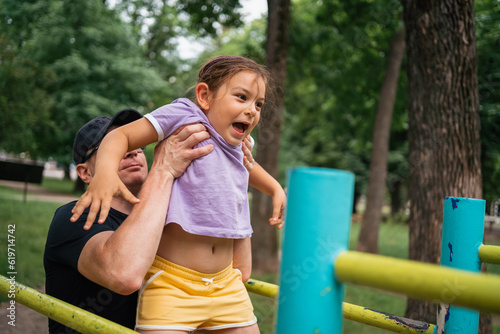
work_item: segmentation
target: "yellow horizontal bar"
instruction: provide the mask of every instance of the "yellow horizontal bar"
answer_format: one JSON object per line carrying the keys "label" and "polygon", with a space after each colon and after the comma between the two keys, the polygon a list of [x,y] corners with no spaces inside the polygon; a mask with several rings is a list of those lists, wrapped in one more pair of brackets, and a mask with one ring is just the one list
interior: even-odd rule
{"label": "yellow horizontal bar", "polygon": [[267,297],[274,298],[278,295],[279,287],[278,285],[273,284],[266,282],[257,280],[250,278],[245,284],[247,291],[260,295]]}
{"label": "yellow horizontal bar", "polygon": [[449,268],[427,263],[398,259],[353,251],[345,251],[338,256],[335,262],[335,277],[342,282],[348,282],[404,294],[411,297],[431,301],[437,303],[453,304],[486,312],[500,313],[500,276],[488,274],[473,273]]}
{"label": "yellow horizontal bar", "polygon": [[[108,333],[112,334],[127,333],[137,333],[129,329],[103,318],[55,298],[39,292],[35,290],[17,282],[11,287],[11,281],[0,274],[0,293],[7,297],[12,291],[15,296],[15,301],[33,309],[38,312],[67,326],[83,333],[89,334],[98,333],[96,334]],[[344,314],[344,318],[399,333],[417,333],[433,334],[434,325],[368,309],[355,305],[343,302]],[[275,298],[279,290],[279,286],[265,282],[252,279],[245,283],[248,291],[268,297]]]}
{"label": "yellow horizontal bar", "polygon": [[[419,334],[433,334],[435,325],[390,314],[373,310],[345,302],[343,304],[343,315],[345,319],[347,319],[398,333]],[[271,283],[256,280],[251,278],[245,285],[248,291],[257,294],[272,298],[276,298],[279,290],[279,286]]]}
{"label": "yellow horizontal bar", "polygon": [[486,245],[481,245],[479,248],[479,259],[483,262],[489,263],[500,264],[500,247],[498,246]]}
{"label": "yellow horizontal bar", "polygon": [[391,314],[369,309],[356,305],[344,302],[343,305],[344,318],[376,327],[398,333],[421,334],[434,334],[435,325],[424,322],[401,317]]}
{"label": "yellow horizontal bar", "polygon": [[15,297],[13,300],[30,308],[66,326],[86,334],[117,334],[124,333],[137,334],[136,332],[89,312],[55,298],[39,292],[20,283],[11,281],[7,277],[0,275],[0,293],[7,297],[12,293]]}

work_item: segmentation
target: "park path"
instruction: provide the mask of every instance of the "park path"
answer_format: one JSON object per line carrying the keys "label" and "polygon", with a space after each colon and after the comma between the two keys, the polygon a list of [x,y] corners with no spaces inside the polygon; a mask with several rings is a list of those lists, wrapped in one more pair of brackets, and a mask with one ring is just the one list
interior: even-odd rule
{"label": "park path", "polygon": [[[78,197],[65,194],[60,194],[47,190],[36,184],[28,184],[27,201],[42,201],[55,202],[64,204],[78,199]],[[25,182],[20,182],[0,180],[0,185],[4,186],[20,191],[24,193],[25,186]],[[23,194],[11,196],[9,198],[23,200]]]}
{"label": "park path", "polygon": [[10,311],[6,308],[10,306],[9,302],[0,303],[0,333],[5,334],[41,334],[48,333],[48,322],[47,317],[19,303],[15,303],[15,326],[10,325],[9,322],[11,321],[8,317]]}

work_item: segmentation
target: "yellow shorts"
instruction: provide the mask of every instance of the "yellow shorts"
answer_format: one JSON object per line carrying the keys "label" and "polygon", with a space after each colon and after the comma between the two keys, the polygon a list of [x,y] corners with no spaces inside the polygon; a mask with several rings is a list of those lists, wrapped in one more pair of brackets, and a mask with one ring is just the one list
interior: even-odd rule
{"label": "yellow shorts", "polygon": [[231,265],[218,273],[210,274],[204,274],[175,264],[160,257],[156,256],[152,266],[146,275],[139,293],[136,330],[179,330],[192,331],[196,329],[215,330],[238,327],[243,327],[255,324],[257,320],[253,312],[253,307],[248,294],[241,279],[241,272],[237,269],[233,269]]}

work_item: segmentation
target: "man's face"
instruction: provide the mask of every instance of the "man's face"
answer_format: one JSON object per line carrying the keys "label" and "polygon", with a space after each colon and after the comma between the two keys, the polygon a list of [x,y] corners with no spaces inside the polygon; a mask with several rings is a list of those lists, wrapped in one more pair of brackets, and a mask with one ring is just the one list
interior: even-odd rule
{"label": "man's face", "polygon": [[[132,193],[137,194],[140,190],[147,177],[148,171],[147,163],[145,155],[141,150],[136,150],[127,152],[120,162],[118,170],[118,175],[120,179]],[[95,175],[95,167],[96,157],[99,153],[99,149],[95,153],[87,162],[89,170],[92,176]],[[113,125],[108,132],[118,127]],[[87,154],[91,152],[91,149]]]}
{"label": "man's face", "polygon": [[118,175],[122,182],[134,193],[134,191],[139,191],[146,179],[148,172],[147,162],[144,153],[140,150],[133,151],[127,152],[120,162],[118,171]]}

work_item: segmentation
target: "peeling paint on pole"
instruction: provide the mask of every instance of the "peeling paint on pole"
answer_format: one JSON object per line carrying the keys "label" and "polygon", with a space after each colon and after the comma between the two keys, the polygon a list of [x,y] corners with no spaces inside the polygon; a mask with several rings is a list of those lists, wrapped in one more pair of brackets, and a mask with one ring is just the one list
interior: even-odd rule
{"label": "peeling paint on pole", "polygon": [[[445,197],[443,216],[443,223],[441,249],[441,265],[458,269],[474,272],[480,272],[481,264],[479,258],[479,248],[482,244],[484,231],[485,200],[467,198]],[[460,288],[455,291],[451,290],[441,298],[437,321],[438,333],[454,334],[455,333],[477,333],[479,324],[479,312],[449,305],[457,295],[461,293]]]}

